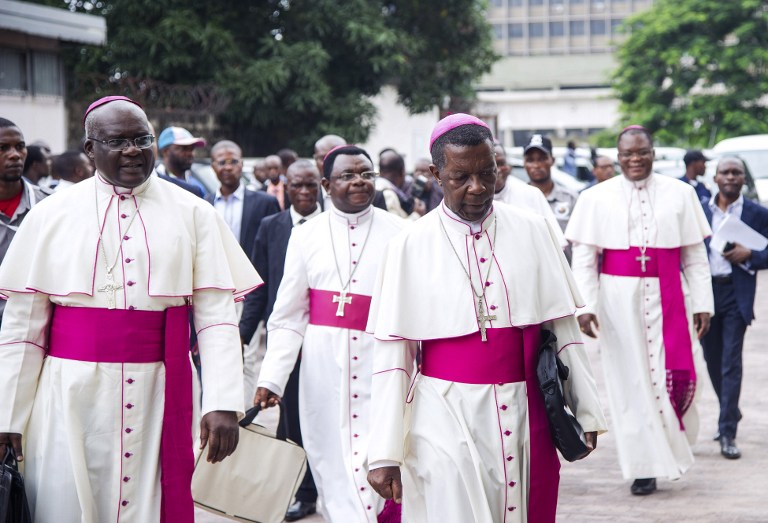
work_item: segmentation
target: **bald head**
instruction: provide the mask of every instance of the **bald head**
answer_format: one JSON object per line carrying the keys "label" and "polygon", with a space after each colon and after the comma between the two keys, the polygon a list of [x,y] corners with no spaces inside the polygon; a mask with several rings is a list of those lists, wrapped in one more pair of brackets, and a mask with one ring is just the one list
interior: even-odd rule
{"label": "bald head", "polygon": [[314,146],[314,158],[317,168],[320,173],[323,173],[323,160],[330,150],[336,147],[347,144],[345,139],[337,135],[330,134],[324,136],[317,140]]}
{"label": "bald head", "polygon": [[212,158],[217,152],[225,150],[229,150],[236,151],[241,157],[242,151],[239,145],[233,141],[227,140],[221,140],[212,146],[210,153]]}

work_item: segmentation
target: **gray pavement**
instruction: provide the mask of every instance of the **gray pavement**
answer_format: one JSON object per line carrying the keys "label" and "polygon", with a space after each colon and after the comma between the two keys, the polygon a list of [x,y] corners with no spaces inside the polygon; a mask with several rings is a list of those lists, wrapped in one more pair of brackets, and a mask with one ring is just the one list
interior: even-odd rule
{"label": "gray pavement", "polygon": [[[563,462],[557,522],[577,522],[677,523],[686,522],[709,523],[747,523],[768,522],[768,511],[763,504],[768,498],[768,397],[761,387],[768,383],[768,274],[760,273],[755,308],[757,318],[747,332],[744,351],[744,375],[740,405],[744,418],[740,424],[737,442],[742,454],[740,460],[726,460],[719,454],[719,444],[711,440],[717,428],[718,407],[715,395],[707,376],[700,376],[699,383],[703,393],[698,406],[701,420],[698,440],[694,447],[696,463],[679,481],[658,480],[658,492],[646,497],[632,496],[629,492],[630,482],[623,480],[618,465],[614,441],[610,432],[599,437],[597,450],[585,460],[575,463]],[[602,370],[596,344],[589,344],[588,348],[596,377],[603,397],[605,393]],[[196,520],[200,523],[223,523],[226,519],[196,510]],[[309,523],[323,522],[322,517],[314,516],[301,521]]]}

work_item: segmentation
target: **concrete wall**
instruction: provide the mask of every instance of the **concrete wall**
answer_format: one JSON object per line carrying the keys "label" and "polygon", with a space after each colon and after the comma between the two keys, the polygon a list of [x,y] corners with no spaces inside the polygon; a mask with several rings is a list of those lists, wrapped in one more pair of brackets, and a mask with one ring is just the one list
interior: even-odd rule
{"label": "concrete wall", "polygon": [[54,154],[64,152],[67,143],[66,130],[66,113],[63,98],[59,97],[35,96],[16,96],[0,94],[0,116],[10,120],[17,124],[21,130],[27,143],[31,143],[37,140],[43,140],[49,145]]}

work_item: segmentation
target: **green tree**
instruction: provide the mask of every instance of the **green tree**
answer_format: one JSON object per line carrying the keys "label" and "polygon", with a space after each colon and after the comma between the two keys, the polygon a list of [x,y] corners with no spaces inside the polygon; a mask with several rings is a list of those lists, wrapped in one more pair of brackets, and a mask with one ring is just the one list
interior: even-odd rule
{"label": "green tree", "polygon": [[[109,43],[103,47],[73,47],[66,57],[78,85],[71,89],[74,96],[88,99],[130,80],[134,89],[145,89],[149,109],[173,106],[185,96],[205,98],[215,97],[222,112],[216,117],[246,149],[246,154],[265,154],[287,145],[304,154],[310,153],[313,142],[322,134],[337,133],[352,141],[364,141],[373,123],[374,109],[368,97],[376,95],[386,83],[397,86],[401,102],[413,112],[422,112],[450,100],[472,97],[472,81],[489,70],[496,57],[492,51],[490,29],[483,15],[484,0],[443,0],[435,3],[424,0],[269,0],[252,1],[166,0],[102,0],[87,2],[80,0],[39,0],[45,3],[105,16]],[[159,96],[157,85],[173,86],[174,97]],[[103,79],[97,94],[89,80],[95,76]]]}
{"label": "green tree", "polygon": [[626,27],[631,33],[618,52],[619,66],[614,75],[614,87],[620,100],[623,123],[639,123],[652,130],[660,143],[673,145],[710,146],[728,136],[768,132],[768,105],[764,97],[768,89],[766,66],[768,62],[768,2],[761,0],[658,0],[651,9],[628,19]]}

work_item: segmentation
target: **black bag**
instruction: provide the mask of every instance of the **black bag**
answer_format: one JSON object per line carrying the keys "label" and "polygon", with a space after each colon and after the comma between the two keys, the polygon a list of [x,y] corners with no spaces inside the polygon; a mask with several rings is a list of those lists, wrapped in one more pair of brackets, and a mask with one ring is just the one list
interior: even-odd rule
{"label": "black bag", "polygon": [[570,462],[584,458],[589,452],[587,447],[583,429],[572,414],[565,401],[562,382],[569,378],[569,369],[562,362],[557,355],[556,337],[552,331],[542,330],[542,343],[539,349],[537,365],[537,375],[539,382],[539,386],[543,396],[551,435],[554,443],[564,459]]}
{"label": "black bag", "polygon": [[32,523],[22,476],[18,469],[16,458],[9,444],[0,467],[0,523]]}

